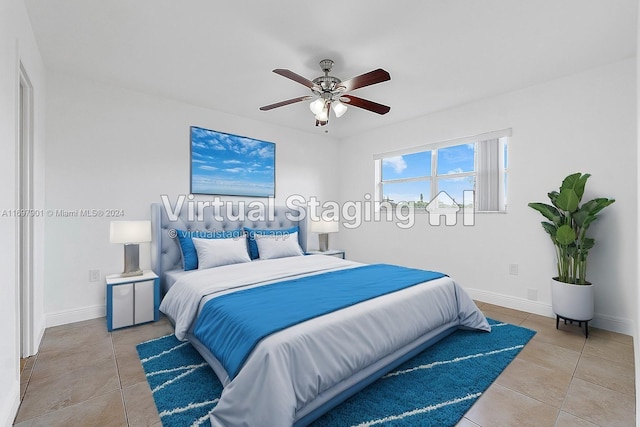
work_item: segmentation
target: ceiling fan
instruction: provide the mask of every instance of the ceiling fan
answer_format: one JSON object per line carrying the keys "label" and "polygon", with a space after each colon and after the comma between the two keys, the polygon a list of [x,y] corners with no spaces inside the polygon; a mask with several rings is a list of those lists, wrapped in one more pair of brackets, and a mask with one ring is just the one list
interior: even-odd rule
{"label": "ceiling fan", "polygon": [[336,77],[329,75],[334,64],[332,59],[323,59],[319,63],[324,75],[311,80],[305,78],[287,69],[276,69],[272,72],[297,82],[309,88],[313,94],[291,99],[260,107],[260,110],[265,111],[291,104],[308,100],[315,99],[310,104],[310,109],[315,114],[316,126],[325,126],[328,122],[331,109],[337,117],[341,117],[346,111],[348,105],[371,111],[382,115],[390,112],[390,107],[346,93],[364,87],[390,80],[390,74],[381,68],[344,81]]}

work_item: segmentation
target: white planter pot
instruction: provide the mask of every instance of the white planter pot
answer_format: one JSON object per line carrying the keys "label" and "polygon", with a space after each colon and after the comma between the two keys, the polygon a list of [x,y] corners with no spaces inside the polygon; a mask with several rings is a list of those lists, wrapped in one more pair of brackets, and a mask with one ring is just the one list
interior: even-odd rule
{"label": "white planter pot", "polygon": [[594,303],[593,284],[581,285],[577,285],[560,282],[555,279],[551,279],[552,306],[554,313],[564,318],[579,321],[588,321],[593,319],[594,311]]}

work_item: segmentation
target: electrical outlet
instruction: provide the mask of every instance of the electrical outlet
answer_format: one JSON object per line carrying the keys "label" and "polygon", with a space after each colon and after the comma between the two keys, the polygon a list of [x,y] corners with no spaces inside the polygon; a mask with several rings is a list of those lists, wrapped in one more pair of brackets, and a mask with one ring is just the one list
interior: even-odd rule
{"label": "electrical outlet", "polygon": [[89,270],[89,281],[92,282],[96,282],[100,281],[100,270],[98,269],[94,270]]}
{"label": "electrical outlet", "polygon": [[527,299],[533,301],[537,301],[537,290],[535,289],[527,289]]}
{"label": "electrical outlet", "polygon": [[509,264],[509,274],[517,276],[518,274],[518,264]]}

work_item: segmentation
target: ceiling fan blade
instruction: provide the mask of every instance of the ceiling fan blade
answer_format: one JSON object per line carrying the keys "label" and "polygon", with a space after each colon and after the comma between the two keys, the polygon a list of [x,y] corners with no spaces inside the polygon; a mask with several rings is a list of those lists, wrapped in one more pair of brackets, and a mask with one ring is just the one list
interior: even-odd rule
{"label": "ceiling fan blade", "polygon": [[390,74],[386,71],[382,69],[376,69],[376,70],[357,76],[345,81],[341,82],[338,86],[340,88],[345,87],[344,91],[348,92],[356,89],[390,80]]}
{"label": "ceiling fan blade", "polygon": [[297,82],[311,89],[318,89],[318,86],[311,81],[306,78],[286,69],[274,69],[273,72],[282,76],[288,78]]}
{"label": "ceiling fan blade", "polygon": [[314,98],[310,95],[306,96],[303,96],[287,100],[272,104],[266,106],[260,107],[260,110],[265,111],[266,111],[283,106],[284,106]]}
{"label": "ceiling fan blade", "polygon": [[390,111],[390,107],[385,105],[354,96],[349,94],[350,95],[344,95],[340,97],[340,101],[346,104],[356,107],[371,111],[382,115],[387,113]]}

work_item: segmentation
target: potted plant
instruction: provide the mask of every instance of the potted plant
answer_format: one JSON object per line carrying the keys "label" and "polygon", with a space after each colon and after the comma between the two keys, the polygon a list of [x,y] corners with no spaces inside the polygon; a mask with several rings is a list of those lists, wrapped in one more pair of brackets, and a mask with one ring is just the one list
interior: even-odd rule
{"label": "potted plant", "polygon": [[542,222],[543,228],[550,236],[555,248],[557,264],[557,277],[552,279],[552,305],[556,318],[556,328],[560,318],[573,321],[586,322],[585,332],[588,333],[588,321],[592,319],[594,310],[593,287],[586,277],[588,255],[596,241],[586,235],[591,224],[598,219],[598,214],[606,207],[614,203],[615,199],[597,198],[581,204],[586,183],[591,174],[574,173],[564,179],[559,190],[547,193],[552,205],[541,203],[529,203],[528,206],[541,213],[547,220]]}

